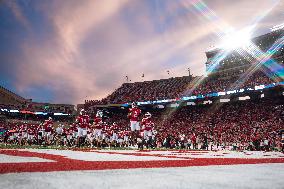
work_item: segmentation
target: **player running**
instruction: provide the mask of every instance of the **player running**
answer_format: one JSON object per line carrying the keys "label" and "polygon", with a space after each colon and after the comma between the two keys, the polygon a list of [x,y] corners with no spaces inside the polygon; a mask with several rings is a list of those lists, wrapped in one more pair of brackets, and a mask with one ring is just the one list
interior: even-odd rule
{"label": "player running", "polygon": [[50,145],[53,138],[52,139],[53,127],[53,121],[51,117],[49,117],[47,121],[46,119],[43,126],[44,126],[44,137],[45,145]]}
{"label": "player running", "polygon": [[143,118],[141,123],[143,131],[144,131],[143,134],[143,143],[147,145],[146,146],[147,148],[151,147],[152,149],[152,138],[153,134],[154,124],[151,118],[152,116],[150,112],[147,112],[144,116],[144,118]]}
{"label": "player running", "polygon": [[80,114],[77,119],[78,125],[78,131],[77,140],[77,144],[79,147],[84,140],[87,135],[87,129],[89,126],[89,120],[90,122],[89,114],[88,116],[83,108],[80,112]]}
{"label": "player running", "polygon": [[129,108],[128,118],[130,119],[131,138],[131,139],[133,143],[135,139],[136,140],[138,136],[140,131],[139,119],[140,113],[141,115],[141,110],[138,108],[136,103],[134,101],[132,104],[132,108]]}
{"label": "player running", "polygon": [[100,147],[102,142],[102,138],[103,122],[102,118],[103,116],[103,112],[100,110],[98,110],[95,117],[94,116],[94,120],[93,125],[94,129],[93,133],[95,141],[97,148],[99,145]]}

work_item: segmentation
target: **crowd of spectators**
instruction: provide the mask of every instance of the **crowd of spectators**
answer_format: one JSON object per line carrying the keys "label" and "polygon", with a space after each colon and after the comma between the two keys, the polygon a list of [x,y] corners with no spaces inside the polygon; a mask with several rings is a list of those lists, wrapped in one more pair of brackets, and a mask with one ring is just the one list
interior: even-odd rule
{"label": "crowd of spectators", "polygon": [[183,77],[171,78],[167,79],[150,81],[131,83],[124,83],[123,85],[107,98],[110,102],[117,103],[129,102],[134,101],[154,100],[161,99],[170,99],[178,97],[181,92],[185,89],[190,82],[192,78],[191,76],[185,76]]}
{"label": "crowd of spectators", "polygon": [[188,76],[159,80],[141,82],[131,83],[125,83],[119,88],[106,98],[101,101],[96,100],[92,101],[86,101],[85,103],[86,109],[94,105],[103,104],[120,104],[132,102],[149,101],[168,99],[175,99],[180,98],[184,96],[188,96],[202,94],[206,94],[216,92],[220,92],[227,91],[232,89],[249,88],[253,88],[258,85],[265,85],[277,82],[273,80],[268,76],[261,71],[257,71],[245,80],[240,80],[240,78],[246,78],[239,75],[223,78],[215,75],[203,78],[201,77],[196,77]]}
{"label": "crowd of spectators", "polygon": [[7,104],[5,105],[14,104],[12,105],[24,104],[27,100],[20,96],[5,88],[1,86],[0,87],[0,104]]}
{"label": "crowd of spectators", "polygon": [[[278,133],[284,125],[284,108],[283,101],[277,103],[270,101],[256,102],[250,101],[229,103],[219,107],[215,105],[207,106],[209,105],[184,107],[172,113],[171,117],[164,120],[160,118],[156,120],[158,133],[157,140],[169,142],[165,145],[169,147],[174,146],[179,146],[183,143],[190,143],[192,147],[196,141],[200,147],[202,146],[208,148],[219,146],[223,147],[228,146],[233,146],[236,148],[242,149],[259,150],[264,148],[264,145],[270,149],[279,147],[281,139]],[[170,145],[170,141],[174,141],[174,143]],[[193,139],[193,134],[196,139]]]}
{"label": "crowd of spectators", "polygon": [[0,104],[0,114],[2,113],[9,112],[11,109],[14,113],[15,111],[20,112],[25,112],[29,114],[34,114],[35,112],[50,113],[48,114],[57,113],[72,114],[75,112],[74,107],[74,105],[56,105],[58,104],[52,105],[47,105],[43,104],[39,105],[30,104],[26,105],[16,104]]}
{"label": "crowd of spectators", "polygon": [[226,79],[217,77],[211,78],[210,77],[206,78],[202,81],[200,85],[197,85],[197,87],[189,92],[187,92],[183,93],[184,96],[188,95],[193,94],[191,95],[206,94],[216,92],[221,92],[238,89],[245,88],[254,88],[255,86],[262,85],[266,85],[276,82],[262,72],[258,71],[246,79],[240,80],[242,79],[239,79],[244,77],[235,76],[227,78]]}

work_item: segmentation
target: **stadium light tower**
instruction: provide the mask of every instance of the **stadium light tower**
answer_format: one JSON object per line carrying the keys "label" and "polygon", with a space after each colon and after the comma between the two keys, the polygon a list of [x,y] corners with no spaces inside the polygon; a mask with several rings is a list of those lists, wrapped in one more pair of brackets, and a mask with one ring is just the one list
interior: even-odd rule
{"label": "stadium light tower", "polygon": [[251,42],[250,40],[251,38],[251,27],[250,27],[237,31],[231,31],[226,34],[221,40],[221,42],[220,47],[223,49],[228,51],[248,46]]}

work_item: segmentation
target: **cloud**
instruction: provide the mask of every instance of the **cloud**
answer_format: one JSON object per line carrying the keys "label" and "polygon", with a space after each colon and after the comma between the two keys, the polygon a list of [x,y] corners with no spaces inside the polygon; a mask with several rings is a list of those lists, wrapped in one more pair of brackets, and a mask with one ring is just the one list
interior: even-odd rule
{"label": "cloud", "polygon": [[[27,30],[31,31],[31,25],[28,20],[21,8],[16,1],[7,0],[2,2],[5,3],[10,9],[18,22],[22,24]],[[1,4],[1,0],[0,2]]]}
{"label": "cloud", "polygon": [[17,87],[19,91],[24,92],[30,85],[42,85],[50,88],[55,91],[55,102],[63,101],[66,102],[79,102],[86,96],[93,92],[95,87],[92,82],[91,78],[86,67],[86,63],[80,62],[79,57],[80,44],[91,28],[96,27],[109,18],[127,2],[125,1],[118,1],[112,2],[94,1],[93,0],[76,3],[79,1],[73,1],[68,4],[59,4],[55,0],[49,10],[46,10],[47,15],[54,26],[55,32],[51,39],[46,39],[40,44],[31,39],[26,43],[21,45],[25,56],[25,64],[18,65],[18,76]]}

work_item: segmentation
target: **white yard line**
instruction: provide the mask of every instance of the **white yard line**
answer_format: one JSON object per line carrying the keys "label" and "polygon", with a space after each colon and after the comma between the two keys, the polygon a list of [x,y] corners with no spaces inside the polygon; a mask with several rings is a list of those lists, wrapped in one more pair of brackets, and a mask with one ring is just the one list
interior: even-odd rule
{"label": "white yard line", "polygon": [[14,156],[2,154],[0,154],[0,163],[16,163],[33,162],[53,162],[55,161],[51,160],[35,157],[26,157]]}
{"label": "white yard line", "polygon": [[242,152],[232,151],[225,151],[227,150],[221,151],[200,151],[200,153],[197,151],[185,151],[179,152],[175,150],[176,151],[147,151],[139,152],[141,151],[121,150],[100,150],[103,152],[125,153],[138,153],[146,155],[148,154],[151,155],[172,156],[182,157],[189,158],[243,158],[254,159],[275,158],[284,158],[284,154],[280,152],[273,152],[253,151],[246,151]]}
{"label": "white yard line", "polygon": [[[23,151],[42,153],[48,154],[59,155],[66,157],[70,159],[80,160],[87,161],[144,161],[163,160],[182,160],[184,159],[176,158],[159,157],[151,156],[137,156],[133,155],[113,154],[104,153],[90,152],[75,151],[69,150],[64,150],[44,149],[24,149]],[[116,151],[119,152],[121,151]]]}

